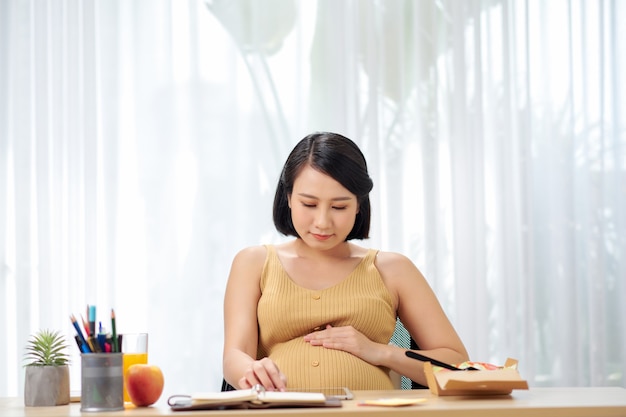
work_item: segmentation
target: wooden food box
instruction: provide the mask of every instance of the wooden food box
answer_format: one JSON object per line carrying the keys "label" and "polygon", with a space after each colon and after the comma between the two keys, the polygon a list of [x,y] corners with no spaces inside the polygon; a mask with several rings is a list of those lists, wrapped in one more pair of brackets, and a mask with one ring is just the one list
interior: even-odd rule
{"label": "wooden food box", "polygon": [[505,363],[504,367],[496,370],[452,371],[435,367],[429,362],[424,362],[424,368],[429,388],[432,394],[439,396],[464,395],[494,395],[509,394],[515,389],[528,389],[528,385],[527,381],[522,379],[517,369],[517,360],[509,358]]}

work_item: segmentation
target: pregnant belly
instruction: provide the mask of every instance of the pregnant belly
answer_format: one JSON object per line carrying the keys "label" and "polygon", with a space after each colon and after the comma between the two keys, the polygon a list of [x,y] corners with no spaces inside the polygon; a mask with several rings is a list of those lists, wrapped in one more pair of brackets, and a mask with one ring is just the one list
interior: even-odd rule
{"label": "pregnant belly", "polygon": [[300,338],[275,345],[268,356],[275,361],[281,370],[288,378],[287,384],[289,389],[306,389],[332,387],[347,387],[353,390],[385,390],[394,388],[390,378],[388,369],[374,366],[347,352],[311,345]]}

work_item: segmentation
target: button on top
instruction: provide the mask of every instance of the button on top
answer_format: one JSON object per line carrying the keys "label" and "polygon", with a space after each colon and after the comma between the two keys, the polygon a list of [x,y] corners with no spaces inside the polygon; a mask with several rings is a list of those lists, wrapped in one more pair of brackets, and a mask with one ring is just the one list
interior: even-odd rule
{"label": "button on top", "polygon": [[314,367],[318,367],[319,365],[319,361],[312,361],[311,364]]}
{"label": "button on top", "polygon": [[318,300],[322,297],[318,294],[315,294],[311,297],[315,300]]}

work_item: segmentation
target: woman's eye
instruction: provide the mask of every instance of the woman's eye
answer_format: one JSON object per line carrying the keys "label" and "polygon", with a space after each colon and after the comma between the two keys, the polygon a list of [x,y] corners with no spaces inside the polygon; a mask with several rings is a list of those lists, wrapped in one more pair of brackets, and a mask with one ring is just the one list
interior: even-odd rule
{"label": "woman's eye", "polygon": [[[301,202],[302,206],[306,208],[313,208],[317,207],[317,203],[313,203]],[[331,206],[332,209],[337,210],[344,210],[348,207],[346,206]]]}

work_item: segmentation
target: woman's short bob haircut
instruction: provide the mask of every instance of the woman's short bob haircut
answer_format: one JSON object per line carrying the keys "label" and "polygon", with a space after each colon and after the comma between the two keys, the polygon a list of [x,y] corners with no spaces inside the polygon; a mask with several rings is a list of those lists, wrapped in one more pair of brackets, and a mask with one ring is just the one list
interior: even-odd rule
{"label": "woman's short bob haircut", "polygon": [[288,198],[292,193],[295,180],[303,168],[307,165],[331,177],[357,197],[358,205],[358,211],[353,228],[345,240],[358,239],[365,239],[369,237],[371,211],[370,206],[369,193],[373,187],[373,183],[368,173],[366,161],[358,146],[351,140],[339,134],[327,132],[317,132],[304,137],[295,147],[290,154],[282,170],[275,194],[273,209],[273,219],[276,229],[281,233],[287,236],[300,237],[294,228],[290,209],[288,205]]}

